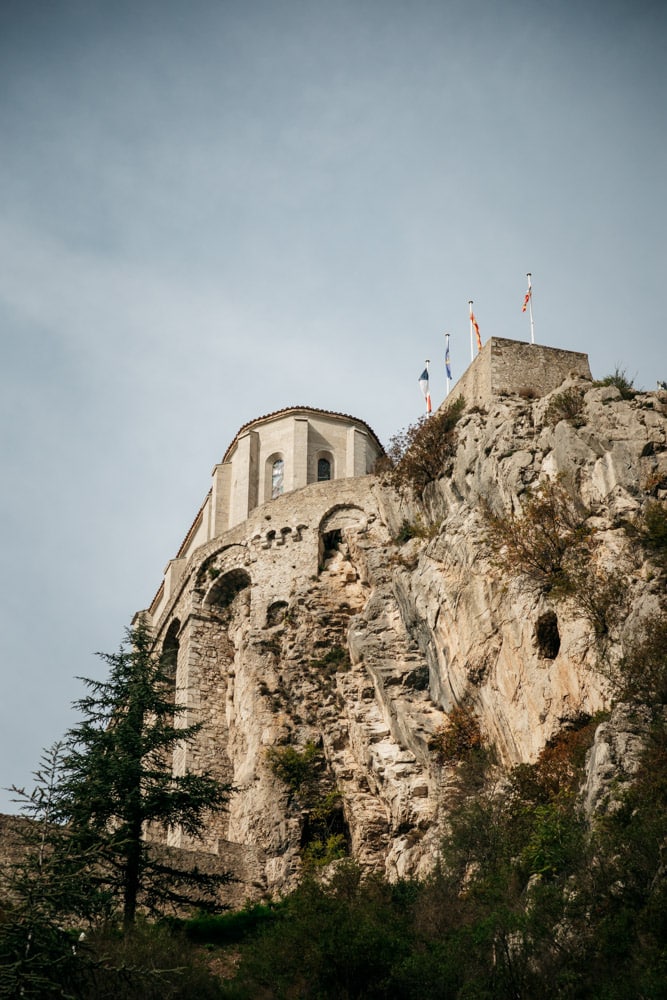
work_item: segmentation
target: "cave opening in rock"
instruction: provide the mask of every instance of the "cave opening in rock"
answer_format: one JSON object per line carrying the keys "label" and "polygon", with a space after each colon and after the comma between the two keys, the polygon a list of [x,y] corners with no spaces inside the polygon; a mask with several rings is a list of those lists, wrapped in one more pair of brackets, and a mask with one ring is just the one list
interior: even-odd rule
{"label": "cave opening in rock", "polygon": [[560,637],[556,612],[550,610],[539,617],[536,623],[535,630],[535,640],[539,654],[542,658],[549,659],[554,659],[558,654],[560,647]]}

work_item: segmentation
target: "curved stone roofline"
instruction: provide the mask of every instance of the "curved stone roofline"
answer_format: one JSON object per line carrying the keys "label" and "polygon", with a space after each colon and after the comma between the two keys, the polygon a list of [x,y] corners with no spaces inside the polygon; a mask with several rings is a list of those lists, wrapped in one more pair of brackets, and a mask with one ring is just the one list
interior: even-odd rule
{"label": "curved stone roofline", "polygon": [[240,435],[247,430],[262,424],[267,421],[291,414],[316,414],[340,419],[353,422],[362,427],[370,434],[383,455],[385,450],[377,435],[367,422],[357,417],[342,412],[307,406],[296,406],[292,405],[250,420],[240,427],[226,451],[222,459],[222,464],[227,461]]}

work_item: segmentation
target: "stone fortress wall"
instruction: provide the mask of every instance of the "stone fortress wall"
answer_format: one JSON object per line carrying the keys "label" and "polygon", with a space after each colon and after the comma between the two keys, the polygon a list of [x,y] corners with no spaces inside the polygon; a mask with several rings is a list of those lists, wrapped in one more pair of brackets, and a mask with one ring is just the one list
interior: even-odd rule
{"label": "stone fortress wall", "polygon": [[482,349],[454,386],[444,405],[448,405],[462,394],[468,406],[484,406],[493,399],[503,395],[524,394],[534,397],[542,397],[555,389],[568,377],[576,376],[591,379],[588,357],[585,353],[571,351],[497,337],[492,337],[483,345]]}
{"label": "stone fortress wall", "polygon": [[[167,565],[162,583],[149,609],[152,619],[159,620],[192,554],[208,542],[247,520],[255,510],[281,496],[318,482],[321,459],[326,463],[326,481],[337,481],[362,477],[371,472],[383,449],[374,432],[365,422],[349,415],[305,407],[290,407],[251,421],[239,430],[220,463],[212,471],[212,485],[193,521],[176,555]],[[274,465],[278,460],[281,464],[281,483],[277,491],[272,476]]]}
{"label": "stone fortress wall", "polygon": [[[352,417],[304,408],[289,408],[243,426],[213,473],[213,484],[145,616],[155,633],[156,647],[173,665],[176,701],[186,707],[183,723],[202,721],[203,728],[195,746],[181,749],[175,756],[174,771],[207,769],[239,790],[226,813],[212,823],[203,848],[213,853],[236,851],[243,860],[244,881],[263,885],[282,884],[296,863],[295,834],[287,829],[277,806],[267,813],[272,777],[265,764],[265,751],[280,730],[280,717],[266,705],[268,687],[277,690],[276,662],[293,671],[303,653],[287,644],[274,664],[276,631],[288,611],[312,615],[315,646],[323,645],[322,628],[329,643],[347,643],[347,624],[366,607],[372,590],[362,571],[352,572],[343,555],[349,531],[380,565],[398,527],[385,504],[380,482],[368,473],[383,448],[367,424]],[[463,394],[468,406],[488,403],[495,396],[526,391],[542,396],[574,373],[590,379],[587,355],[493,337],[485,346],[451,392],[449,401]],[[409,775],[414,768],[414,803],[429,801],[414,746],[399,764]],[[271,498],[271,463],[278,457],[284,460],[284,494]],[[332,590],[336,600],[329,608],[323,581],[339,563],[343,576]],[[317,482],[317,462],[323,455],[331,465],[331,481]],[[350,834],[360,851],[369,835],[362,827]],[[174,847],[194,847],[175,830],[168,841]],[[424,700],[424,716],[435,710],[421,689],[414,696]],[[370,790],[365,812],[381,809]],[[367,746],[383,746],[371,732]],[[404,656],[409,666],[415,652],[408,649]],[[342,610],[337,634],[331,632]]]}

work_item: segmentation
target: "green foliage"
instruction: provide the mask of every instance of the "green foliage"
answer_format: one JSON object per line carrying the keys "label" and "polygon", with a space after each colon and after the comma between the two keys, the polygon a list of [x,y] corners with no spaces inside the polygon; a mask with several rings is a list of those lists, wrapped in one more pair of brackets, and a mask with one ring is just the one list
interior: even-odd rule
{"label": "green foliage", "polygon": [[324,766],[324,758],[322,748],[312,741],[308,741],[302,750],[293,745],[269,747],[266,752],[266,758],[273,773],[295,793],[302,793],[306,799],[311,798],[312,790],[319,786],[320,777]]}
{"label": "green foliage", "polygon": [[619,696],[622,700],[651,705],[667,705],[667,611],[662,610],[645,622],[618,666],[611,674],[619,692]]}
{"label": "green foliage", "polygon": [[427,485],[436,480],[443,474],[447,464],[454,452],[456,443],[455,427],[466,405],[462,396],[447,407],[431,416],[424,416],[416,423],[401,431],[391,438],[387,454],[389,480],[398,488],[411,490],[421,498]]}
{"label": "green foliage", "polygon": [[148,824],[165,830],[179,825],[187,835],[198,837],[210,813],[224,808],[230,791],[208,773],[173,775],[171,763],[174,748],[193,739],[201,727],[197,725],[179,727],[175,721],[184,708],[174,704],[173,690],[160,658],[152,652],[152,636],[143,622],[127,632],[128,647],[115,654],[99,654],[110,668],[108,681],[83,679],[90,693],[74,704],[84,718],[67,733],[56,789],[55,818],[68,826],[70,839],[80,858],[93,851],[98,862],[90,874],[97,893],[107,899],[111,908],[121,907],[125,925],[133,924],[139,904],[159,913],[167,906],[213,906],[215,886],[230,876],[208,876],[157,861],[142,836]]}
{"label": "green foliage", "polygon": [[59,742],[43,754],[39,769],[35,773],[35,786],[31,793],[13,788],[28,820],[19,826],[19,842],[23,856],[15,864],[0,867],[0,883],[4,905],[0,920],[0,997],[67,997],[86,961],[85,950],[82,946],[77,957],[72,953],[78,934],[64,929],[64,924],[83,914],[90,917],[94,909],[94,897],[88,875],[88,863],[98,860],[94,850],[83,856],[77,851],[67,828],[56,823],[57,805],[57,786],[64,748]]}
{"label": "green foliage", "polygon": [[107,925],[93,932],[87,942],[88,953],[92,957],[85,971],[80,974],[77,991],[72,995],[83,1000],[173,1000],[221,1000],[227,995],[221,983],[208,966],[206,956],[191,945],[184,936],[164,926],[138,921],[132,928],[123,932],[114,925]]}
{"label": "green foliage", "polygon": [[284,906],[283,902],[248,904],[239,910],[221,914],[202,914],[186,919],[172,918],[165,921],[166,925],[181,931],[190,940],[200,944],[204,943],[227,944],[237,942],[261,930],[266,924],[275,919],[280,910]]}
{"label": "green foliage", "polygon": [[571,870],[583,847],[583,823],[577,822],[571,811],[560,802],[550,802],[535,807],[532,814],[530,834],[520,856],[520,863],[528,876],[539,875],[549,879]]}
{"label": "green foliage", "polygon": [[343,863],[335,872],[326,886],[310,878],[288,899],[285,908],[262,936],[249,943],[242,956],[236,982],[239,998],[286,997],[386,1000],[396,997],[391,971],[409,956],[408,913],[401,898],[395,899],[391,888],[379,879],[363,879],[355,865]]}
{"label": "green foliage", "polygon": [[312,837],[304,847],[302,851],[302,858],[307,868],[319,868],[327,866],[332,862],[346,857],[348,853],[348,847],[345,835],[341,833],[326,834]]}
{"label": "green foliage", "polygon": [[657,565],[663,571],[667,571],[667,504],[659,500],[647,503],[643,513],[643,522],[639,528],[640,539]]}
{"label": "green foliage", "polygon": [[[309,873],[295,892],[277,904],[248,907],[236,914],[173,923],[177,932],[140,923],[130,939],[113,931],[91,937],[90,948],[96,964],[81,995],[104,998],[223,997],[229,1000],[443,1000],[528,1000],[541,995],[560,1000],[635,1000],[636,996],[656,1000],[667,994],[667,882],[664,869],[664,847],[667,824],[667,732],[662,714],[658,712],[641,767],[614,810],[586,829],[576,804],[583,763],[597,720],[582,719],[580,725],[557,734],[534,764],[515,769],[508,782],[469,790],[450,814],[450,832],[442,844],[439,863],[428,879],[403,879],[392,885],[377,876],[365,876],[350,860],[339,861],[324,880]],[[226,977],[217,986],[202,960],[201,943],[208,942],[207,960]]]}
{"label": "green foliage", "polygon": [[584,406],[583,394],[581,390],[572,387],[561,393],[557,394],[551,398],[546,414],[547,422],[554,426],[563,419],[575,427],[583,426],[585,422],[583,414]]}
{"label": "green foliage", "polygon": [[272,747],[267,750],[267,759],[274,774],[289,787],[294,794],[302,815],[301,857],[306,868],[322,867],[348,854],[347,828],[343,817],[342,802],[338,790],[332,786],[331,779],[326,772],[323,752],[314,742],[308,741],[303,750],[293,746]]}
{"label": "green foliage", "polygon": [[453,765],[467,758],[473,753],[482,749],[483,743],[479,722],[470,705],[464,704],[459,706],[455,706],[447,713],[445,722],[429,741],[429,748],[441,765]]}
{"label": "green foliage", "polygon": [[437,533],[439,529],[437,523],[427,527],[419,516],[412,521],[404,519],[399,530],[394,539],[397,544],[401,545],[414,538],[428,539],[434,537]]}
{"label": "green foliage", "polygon": [[404,519],[398,532],[395,537],[394,541],[398,544],[403,544],[415,537],[422,537],[420,531],[420,527],[416,521],[411,522],[406,519]]}
{"label": "green foliage", "polygon": [[616,368],[614,373],[606,376],[602,379],[595,382],[594,386],[612,386],[617,388],[620,392],[623,399],[632,399],[636,394],[634,387],[633,380],[628,378],[625,369]]}
{"label": "green foliage", "polygon": [[315,670],[328,677],[338,672],[344,672],[348,670],[350,666],[349,652],[346,648],[338,645],[334,645],[320,658],[311,661],[311,667]]}

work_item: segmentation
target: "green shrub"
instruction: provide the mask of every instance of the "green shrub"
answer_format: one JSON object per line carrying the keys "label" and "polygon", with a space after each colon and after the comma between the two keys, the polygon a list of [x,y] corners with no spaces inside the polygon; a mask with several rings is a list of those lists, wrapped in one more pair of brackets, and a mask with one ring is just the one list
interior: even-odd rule
{"label": "green shrub", "polygon": [[344,672],[348,670],[350,666],[350,659],[348,650],[342,646],[334,645],[320,658],[311,661],[311,667],[328,677],[337,672]]}
{"label": "green shrub", "polygon": [[626,371],[617,367],[613,373],[606,376],[602,379],[595,382],[594,386],[614,386],[619,390],[623,399],[632,399],[636,394],[632,379],[628,379]]}
{"label": "green shrub", "polygon": [[429,742],[429,748],[441,765],[452,765],[467,758],[472,752],[481,750],[483,743],[479,722],[471,707],[467,705],[454,706],[446,715],[446,721],[437,731]]}
{"label": "green shrub", "polygon": [[562,420],[568,421],[573,427],[581,427],[585,422],[583,415],[584,403],[582,390],[572,387],[551,398],[546,414],[547,422],[554,426]]}
{"label": "green shrub", "polygon": [[667,505],[659,500],[647,504],[644,513],[644,522],[642,536],[644,544],[662,566],[667,568]]}
{"label": "green shrub", "polygon": [[240,941],[258,932],[277,917],[284,902],[247,905],[237,911],[214,915],[204,914],[184,920],[174,919],[164,923],[179,930],[190,940],[198,943],[228,944]]}
{"label": "green shrub", "polygon": [[301,856],[306,867],[321,867],[347,854],[349,835],[344,816],[341,797],[330,776],[326,771],[323,752],[314,742],[309,741],[302,750],[292,746],[268,748],[267,757],[272,770],[294,793],[301,815]]}
{"label": "green shrub", "polygon": [[266,757],[273,773],[295,793],[306,792],[312,785],[317,784],[324,765],[323,750],[312,741],[308,741],[302,750],[293,745],[269,747],[266,752]]}
{"label": "green shrub", "polygon": [[573,813],[558,802],[551,802],[535,807],[532,817],[532,828],[526,844],[521,853],[520,862],[527,876],[539,875],[546,878],[553,878],[571,868],[581,852],[583,833],[583,824],[577,820]]}
{"label": "green shrub", "polygon": [[645,623],[618,667],[612,674],[612,679],[616,682],[621,700],[657,705],[667,705],[667,612],[663,609]]}
{"label": "green shrub", "polygon": [[336,860],[346,857],[348,853],[348,848],[345,836],[339,833],[313,837],[303,849],[302,856],[305,865],[310,868],[321,868]]}

